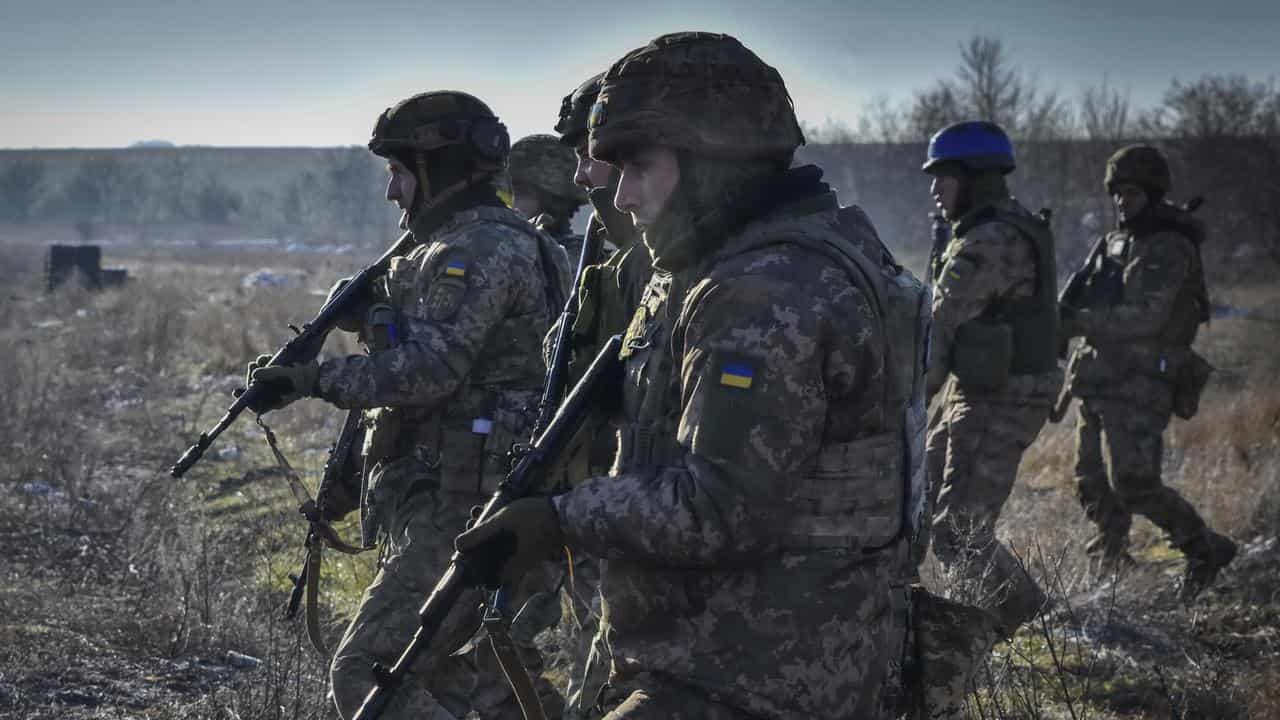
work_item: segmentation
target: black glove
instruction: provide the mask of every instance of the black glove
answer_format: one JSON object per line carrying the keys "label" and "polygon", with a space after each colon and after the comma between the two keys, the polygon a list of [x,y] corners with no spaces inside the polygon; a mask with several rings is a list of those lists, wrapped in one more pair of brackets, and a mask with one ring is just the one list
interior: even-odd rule
{"label": "black glove", "polygon": [[538,564],[558,557],[562,552],[563,538],[557,513],[549,497],[531,497],[517,500],[500,510],[485,521],[467,530],[455,539],[455,548],[466,556],[468,571],[473,581],[486,587],[514,587],[527,572]]}
{"label": "black glove", "polygon": [[254,383],[260,384],[259,397],[250,405],[250,409],[259,414],[282,408],[303,397],[312,396],[318,374],[319,366],[314,361],[291,366],[267,366],[271,359],[270,355],[261,355],[247,366],[245,388]]}
{"label": "black glove", "polygon": [[[357,301],[352,304],[350,308],[339,317],[335,325],[337,329],[347,332],[355,333],[360,331],[363,325],[366,311],[371,301],[371,294],[366,291],[361,294]],[[326,304],[330,301],[350,282],[351,278],[341,278],[332,286],[326,299]]]}

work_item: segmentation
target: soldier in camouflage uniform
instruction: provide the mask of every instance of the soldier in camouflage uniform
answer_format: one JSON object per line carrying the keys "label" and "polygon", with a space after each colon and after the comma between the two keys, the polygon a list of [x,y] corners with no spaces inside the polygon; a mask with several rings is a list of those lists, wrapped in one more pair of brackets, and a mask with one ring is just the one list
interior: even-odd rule
{"label": "soldier in camouflage uniform", "polygon": [[565,249],[572,264],[576,264],[582,249],[583,238],[573,233],[571,222],[578,209],[586,202],[585,190],[573,182],[577,161],[571,149],[564,146],[556,136],[548,134],[536,134],[523,137],[510,148],[509,173],[513,194],[513,209],[530,220],[537,227],[557,239]]}
{"label": "soldier in camouflage uniform", "polygon": [[[416,95],[387,110],[378,120],[368,147],[388,160],[390,179],[386,197],[404,209],[401,225],[413,233],[418,243],[407,256],[395,257],[357,326],[370,352],[301,366],[256,369],[254,380],[282,383],[292,390],[277,400],[277,407],[302,396],[316,396],[342,408],[366,408],[362,529],[381,544],[380,569],[336,651],[332,665],[333,695],[341,716],[351,718],[373,685],[372,663],[392,664],[419,625],[418,610],[452,553],[452,537],[505,474],[510,444],[527,440],[545,369],[540,354],[541,340],[568,288],[568,267],[561,249],[498,200],[494,180],[506,163],[507,130],[481,100],[455,91]],[[477,629],[479,616],[459,611],[395,697],[384,718],[458,718],[473,710],[483,718],[520,716],[486,642],[472,655],[449,656]],[[459,607],[476,608],[482,598],[478,593],[460,600]]]}
{"label": "soldier in camouflage uniform", "polygon": [[[1180,386],[1202,361],[1189,350],[1200,323],[1208,319],[1208,301],[1199,249],[1204,229],[1187,213],[1164,200],[1171,186],[1170,167],[1155,147],[1138,145],[1121,148],[1107,162],[1105,185],[1118,210],[1119,228],[1105,237],[1104,253],[1085,271],[1088,277],[1079,307],[1063,305],[1063,335],[1085,337],[1069,363],[1070,392],[1082,400],[1078,421],[1076,477],[1081,505],[1100,532],[1086,548],[1108,565],[1126,561],[1131,514],[1143,514],[1161,528],[1188,559],[1180,590],[1183,600],[1192,601],[1236,555],[1236,543],[1208,528],[1194,508],[1161,480],[1162,433],[1178,403]],[[1179,410],[1187,418],[1195,410]]]}
{"label": "soldier in camouflage uniform", "polygon": [[657,269],[624,337],[621,441],[613,475],[586,479],[562,496],[519,500],[457,539],[458,548],[471,553],[509,534],[517,540],[501,571],[509,580],[560,544],[604,558],[604,624],[614,656],[608,718],[882,718],[885,695],[902,652],[904,603],[892,584],[908,561],[902,529],[901,415],[886,408],[886,338],[869,293],[844,264],[858,250],[838,231],[837,202],[814,166],[787,170],[802,137],[781,76],[731,37],[705,33],[665,35],[623,57],[609,69],[591,114],[590,155],[621,167],[617,206],[633,215]]}
{"label": "soldier in camouflage uniform", "polygon": [[944,128],[931,139],[924,171],[934,177],[931,192],[953,231],[934,278],[933,333],[929,386],[931,397],[953,376],[943,403],[941,420],[929,434],[929,466],[934,497],[932,546],[944,567],[975,583],[980,604],[991,606],[1000,619],[999,633],[1006,638],[1041,609],[1046,597],[1007,548],[994,535],[999,512],[1012,490],[1021,456],[1045,422],[1061,382],[1056,353],[1056,276],[1052,237],[1047,226],[1010,196],[1004,176],[1014,169],[1013,147],[1002,130],[989,122],[966,122]]}
{"label": "soldier in camouflage uniform", "polygon": [[[585,190],[593,208],[596,232],[600,232],[601,247],[612,246],[615,251],[606,259],[584,268],[578,284],[578,311],[570,338],[572,345],[571,379],[577,379],[610,336],[623,333],[652,274],[650,254],[638,238],[632,219],[612,206],[620,175],[615,167],[591,158],[588,151],[588,116],[598,96],[603,73],[593,76],[564,98],[556,128],[561,142],[577,154],[573,182]],[[566,700],[566,718],[587,718],[593,713],[597,694],[608,679],[611,661],[606,635],[597,633],[602,604],[599,592],[599,560],[588,556],[577,558],[572,583],[566,589],[573,603],[565,606],[572,646]],[[594,436],[586,446],[583,461],[571,470],[575,479],[608,474],[616,451],[616,429],[611,421],[597,422]]]}

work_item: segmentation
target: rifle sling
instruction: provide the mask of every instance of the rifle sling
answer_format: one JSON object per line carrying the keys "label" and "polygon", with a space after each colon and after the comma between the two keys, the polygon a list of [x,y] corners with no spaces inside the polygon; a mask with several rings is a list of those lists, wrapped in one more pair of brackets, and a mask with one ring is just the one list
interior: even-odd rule
{"label": "rifle sling", "polygon": [[303,577],[305,582],[304,601],[304,619],[307,635],[313,647],[323,656],[329,656],[319,625],[318,608],[319,580],[321,573],[323,547],[327,545],[344,554],[355,555],[373,548],[352,545],[343,541],[334,529],[322,517],[316,503],[279,447],[274,433],[259,415],[255,421],[263,431],[270,449],[289,485],[291,492],[301,504],[300,513],[306,517],[310,523],[304,559]]}
{"label": "rifle sling", "polygon": [[321,567],[323,542],[313,533],[308,539],[308,544],[305,560],[306,581],[304,600],[305,605],[304,616],[306,633],[313,647],[322,657],[329,657],[329,653],[320,630],[318,612],[318,586]]}
{"label": "rifle sling", "polygon": [[509,621],[497,609],[491,608],[485,614],[483,623],[495,656],[515,695],[525,720],[546,720],[545,714],[527,669],[524,665],[509,634]]}

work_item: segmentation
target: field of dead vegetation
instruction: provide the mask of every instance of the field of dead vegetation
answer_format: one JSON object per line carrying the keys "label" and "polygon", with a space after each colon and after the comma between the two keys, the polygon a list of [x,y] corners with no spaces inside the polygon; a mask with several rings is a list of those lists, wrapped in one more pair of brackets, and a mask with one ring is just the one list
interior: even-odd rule
{"label": "field of dead vegetation", "polygon": [[[299,623],[280,620],[306,527],[253,418],[243,416],[186,478],[175,482],[166,471],[191,441],[221,415],[250,358],[273,349],[319,305],[330,282],[351,270],[361,257],[192,249],[188,253],[141,251],[103,260],[129,268],[131,281],[122,289],[93,294],[74,287],[43,293],[39,248],[10,244],[0,248],[0,273],[8,282],[0,302],[0,615],[0,718],[219,718],[250,720],[335,717],[326,696],[326,661],[309,646]],[[1197,344],[1218,370],[1197,418],[1172,425],[1166,448],[1166,477],[1199,507],[1213,525],[1241,542],[1242,556],[1192,608],[1176,603],[1173,586],[1181,561],[1152,526],[1140,520],[1133,530],[1138,567],[1118,578],[1096,577],[1080,549],[1089,532],[1071,483],[1072,418],[1047,428],[1027,455],[999,530],[1056,600],[1053,610],[996,651],[981,674],[970,705],[974,718],[1280,718],[1280,463],[1280,294],[1272,268],[1224,287],[1211,276],[1218,313]],[[336,410],[309,400],[267,417],[291,461],[313,485],[341,418]],[[335,640],[374,568],[371,555],[350,559],[328,554],[322,591],[326,632]],[[278,287],[245,287],[244,277],[265,267],[286,278]],[[927,580],[958,595],[965,591],[929,565]],[[552,632],[542,636],[550,651],[562,639]],[[333,351],[353,349],[330,340]]]}

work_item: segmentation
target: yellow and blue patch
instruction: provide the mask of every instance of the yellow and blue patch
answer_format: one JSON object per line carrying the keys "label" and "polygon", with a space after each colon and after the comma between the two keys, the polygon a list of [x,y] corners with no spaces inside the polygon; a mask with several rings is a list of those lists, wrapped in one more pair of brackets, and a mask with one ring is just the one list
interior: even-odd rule
{"label": "yellow and blue patch", "polygon": [[445,267],[445,275],[451,277],[465,277],[466,273],[466,264],[460,260],[452,260],[447,263]]}
{"label": "yellow and blue patch", "polygon": [[750,389],[753,383],[755,371],[751,366],[741,363],[726,363],[721,367],[720,378],[720,385],[741,389]]}

